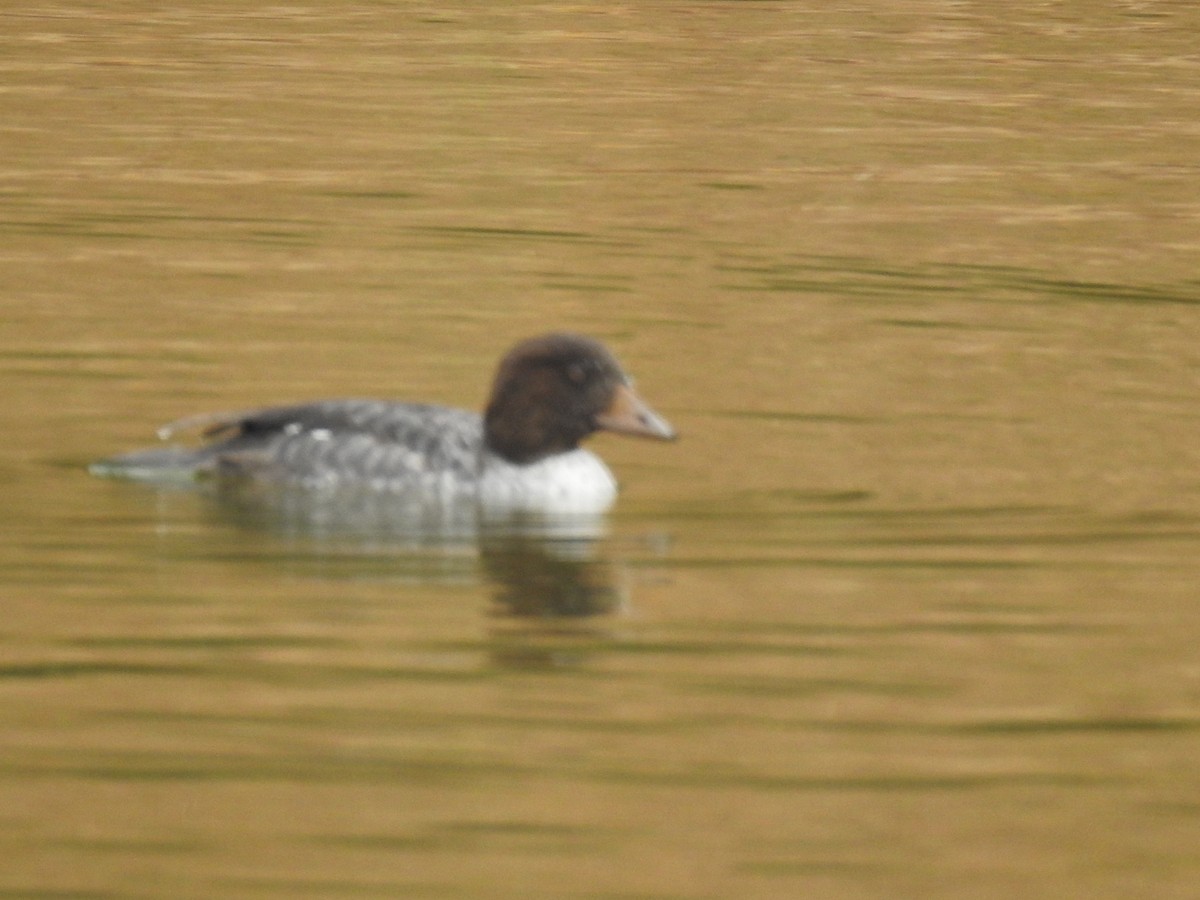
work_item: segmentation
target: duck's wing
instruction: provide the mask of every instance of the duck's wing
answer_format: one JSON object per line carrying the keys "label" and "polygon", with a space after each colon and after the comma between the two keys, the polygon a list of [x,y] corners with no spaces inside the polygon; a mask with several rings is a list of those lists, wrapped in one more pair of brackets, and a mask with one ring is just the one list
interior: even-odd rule
{"label": "duck's wing", "polygon": [[166,440],[186,432],[198,431],[206,440],[254,434],[266,435],[285,430],[326,429],[339,432],[350,431],[384,434],[396,419],[413,419],[419,410],[429,410],[431,415],[442,407],[357,399],[337,399],[254,409],[201,414],[183,418],[169,423],[158,430],[159,438]]}
{"label": "duck's wing", "polygon": [[462,480],[472,479],[477,470],[482,438],[482,422],[477,414],[440,406],[368,400],[345,399],[276,407],[183,420],[170,428],[168,434],[176,433],[180,427],[199,428],[210,443],[199,451],[207,457],[208,468],[314,483],[369,482],[377,486],[405,487],[407,482],[445,477]]}
{"label": "duck's wing", "polygon": [[235,474],[313,485],[367,483],[376,488],[417,489],[436,483],[469,484],[477,475],[482,444],[482,419],[475,413],[439,406],[356,399],[342,399],[188,417],[160,428],[159,437],[166,441],[188,431],[198,431],[204,442],[199,447],[171,446],[136,451],[99,462],[91,468],[98,474],[147,480],[181,480],[207,474]]}

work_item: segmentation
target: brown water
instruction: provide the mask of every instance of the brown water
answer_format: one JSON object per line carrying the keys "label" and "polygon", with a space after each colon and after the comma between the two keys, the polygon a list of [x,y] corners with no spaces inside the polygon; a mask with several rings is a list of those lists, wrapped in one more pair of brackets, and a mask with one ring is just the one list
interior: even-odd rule
{"label": "brown water", "polygon": [[[1200,444],[1196,368],[1200,344],[1200,10],[1187,4],[717,2],[685,4],[295,4],[248,13],[227,4],[49,4],[0,11],[0,307],[3,311],[0,587],[0,897],[406,897],[420,898],[1197,897],[1200,883]],[[86,461],[148,442],[155,426],[184,414],[320,396],[381,395],[478,405],[495,359],[514,339],[550,327],[581,329],[607,340],[685,437],[678,445],[596,440],[625,487],[604,539],[592,543],[339,531],[184,491],[156,491],[89,478]]]}

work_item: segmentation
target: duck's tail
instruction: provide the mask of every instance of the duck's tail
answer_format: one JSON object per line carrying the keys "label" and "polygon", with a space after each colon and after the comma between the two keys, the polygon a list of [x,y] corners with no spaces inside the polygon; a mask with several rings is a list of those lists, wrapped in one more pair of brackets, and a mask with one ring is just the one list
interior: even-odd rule
{"label": "duck's tail", "polygon": [[203,450],[181,447],[156,447],[122,454],[92,463],[88,468],[90,473],[97,476],[148,482],[182,482],[195,480],[211,456]]}

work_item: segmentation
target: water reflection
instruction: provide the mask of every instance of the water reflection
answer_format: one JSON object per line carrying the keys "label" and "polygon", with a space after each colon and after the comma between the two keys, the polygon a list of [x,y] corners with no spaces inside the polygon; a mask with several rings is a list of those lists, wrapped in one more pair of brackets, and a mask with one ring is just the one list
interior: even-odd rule
{"label": "water reflection", "polygon": [[618,586],[612,560],[597,554],[596,543],[586,539],[554,539],[519,533],[509,532],[485,536],[480,545],[483,571],[494,588],[498,614],[519,618],[577,619],[621,610],[626,600]]}
{"label": "water reflection", "polygon": [[252,479],[220,479],[196,484],[196,489],[213,499],[220,516],[236,524],[290,537],[402,549],[471,545],[492,534],[522,535],[532,538],[557,539],[597,539],[605,533],[604,517],[597,514],[537,514],[532,512],[487,514],[469,499],[432,499],[419,491],[378,491],[351,485],[326,488],[312,488]]}
{"label": "water reflection", "polygon": [[[277,536],[306,556],[337,554],[395,561],[412,581],[423,583],[461,582],[482,577],[492,588],[496,626],[503,620],[536,620],[545,624],[540,630],[555,628],[555,620],[578,620],[618,612],[628,603],[617,574],[619,563],[606,554],[604,517],[531,514],[486,517],[471,503],[424,504],[407,501],[406,497],[364,490],[342,489],[325,491],[239,480],[197,485],[218,523]],[[178,493],[184,487],[154,489]]]}

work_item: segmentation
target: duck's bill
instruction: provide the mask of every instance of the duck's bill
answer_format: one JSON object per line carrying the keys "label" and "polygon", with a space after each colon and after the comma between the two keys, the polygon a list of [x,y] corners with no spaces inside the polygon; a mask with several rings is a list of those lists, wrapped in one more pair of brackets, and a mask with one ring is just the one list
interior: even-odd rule
{"label": "duck's bill", "polygon": [[627,385],[621,385],[617,389],[608,408],[596,417],[596,423],[599,428],[614,432],[663,440],[674,440],[678,435],[674,428],[663,418],[659,415]]}

